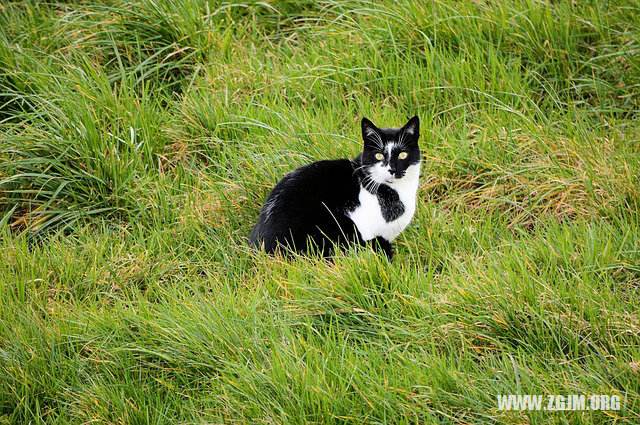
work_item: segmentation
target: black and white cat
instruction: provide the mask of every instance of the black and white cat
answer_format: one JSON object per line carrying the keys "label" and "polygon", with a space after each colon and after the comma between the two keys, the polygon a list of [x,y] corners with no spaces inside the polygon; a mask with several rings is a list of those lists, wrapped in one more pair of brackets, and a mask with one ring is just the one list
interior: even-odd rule
{"label": "black and white cat", "polygon": [[334,245],[361,244],[372,243],[375,248],[384,252],[390,260],[393,254],[391,243],[410,222],[414,214],[416,206],[416,195],[419,183],[421,153],[418,145],[419,131],[419,119],[415,115],[403,128],[378,128],[365,117],[361,123],[364,146],[362,153],[352,160],[344,159],[319,161],[299,168],[285,176],[272,190],[260,213],[258,220],[250,235],[250,243],[255,246],[262,246],[271,254],[281,246],[303,253],[315,249],[325,256],[331,255]]}

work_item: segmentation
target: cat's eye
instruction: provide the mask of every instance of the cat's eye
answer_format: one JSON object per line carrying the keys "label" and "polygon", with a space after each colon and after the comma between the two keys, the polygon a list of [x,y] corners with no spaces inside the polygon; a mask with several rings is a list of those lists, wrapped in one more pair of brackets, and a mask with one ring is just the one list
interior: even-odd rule
{"label": "cat's eye", "polygon": [[375,154],[375,159],[380,161],[384,159],[384,155],[383,154],[378,152],[378,153]]}
{"label": "cat's eye", "polygon": [[403,151],[404,152],[400,152],[400,155],[399,153],[398,158],[402,160],[407,158],[408,157],[408,153]]}

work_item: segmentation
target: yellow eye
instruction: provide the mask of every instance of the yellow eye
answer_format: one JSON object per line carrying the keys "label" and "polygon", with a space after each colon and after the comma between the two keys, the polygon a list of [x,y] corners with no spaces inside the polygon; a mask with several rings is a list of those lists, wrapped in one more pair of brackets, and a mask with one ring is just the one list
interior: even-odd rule
{"label": "yellow eye", "polygon": [[384,159],[384,155],[381,153],[376,153],[375,155],[375,159],[380,161]]}
{"label": "yellow eye", "polygon": [[408,157],[408,153],[403,151],[404,152],[400,152],[400,155],[399,153],[398,158],[402,160],[407,158]]}

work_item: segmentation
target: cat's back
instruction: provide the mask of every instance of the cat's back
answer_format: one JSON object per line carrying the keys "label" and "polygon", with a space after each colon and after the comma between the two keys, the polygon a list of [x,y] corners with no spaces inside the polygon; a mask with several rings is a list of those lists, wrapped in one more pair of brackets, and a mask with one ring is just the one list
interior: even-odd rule
{"label": "cat's back", "polygon": [[299,168],[285,175],[275,186],[268,197],[260,213],[258,221],[250,236],[251,243],[257,245],[263,242],[268,252],[274,248],[277,241],[290,235],[303,234],[307,235],[319,226],[330,220],[340,222],[345,219],[344,210],[358,200],[359,184],[354,174],[354,166],[351,160],[343,159],[318,161]]}
{"label": "cat's back", "polygon": [[352,162],[346,159],[338,159],[336,160],[323,160],[312,163],[299,168],[285,175],[274,188],[273,192],[279,192],[281,196],[288,196],[293,195],[311,199],[316,199],[320,197],[331,199],[332,197],[340,198],[351,193],[355,187],[357,192],[358,185],[353,174],[354,170]]}

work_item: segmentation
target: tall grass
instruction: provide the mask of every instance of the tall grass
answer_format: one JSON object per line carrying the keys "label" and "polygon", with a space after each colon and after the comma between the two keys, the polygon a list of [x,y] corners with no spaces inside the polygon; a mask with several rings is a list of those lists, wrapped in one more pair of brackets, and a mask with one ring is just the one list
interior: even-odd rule
{"label": "tall grass", "polygon": [[[0,423],[637,423],[640,419],[640,322],[638,317],[640,270],[640,124],[640,7],[633,1],[600,2],[298,1],[115,0],[56,2],[14,1],[0,4]],[[363,114],[384,125],[397,125],[414,113],[422,117],[423,174],[416,217],[397,242],[397,257],[392,264],[366,250],[345,251],[330,264],[318,258],[276,259],[248,249],[245,238],[269,189],[286,171],[317,159],[354,156],[360,148],[358,121]],[[616,394],[623,398],[621,411],[508,412],[497,409],[496,395],[507,394]]]}

